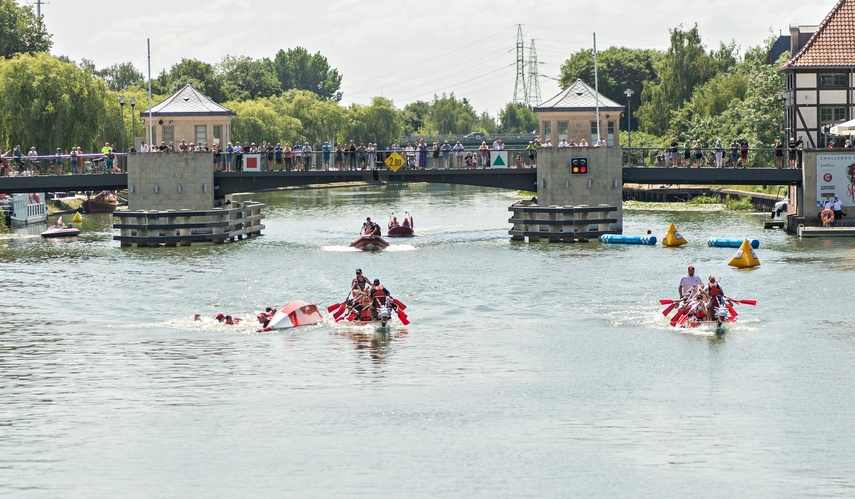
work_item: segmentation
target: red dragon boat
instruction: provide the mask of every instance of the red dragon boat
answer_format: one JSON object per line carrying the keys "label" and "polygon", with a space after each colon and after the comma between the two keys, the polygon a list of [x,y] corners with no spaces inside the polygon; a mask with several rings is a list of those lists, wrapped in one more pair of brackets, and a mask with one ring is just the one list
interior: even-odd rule
{"label": "red dragon boat", "polygon": [[414,237],[414,225],[412,216],[407,212],[405,212],[405,216],[402,223],[399,223],[397,219],[394,215],[394,213],[391,214],[391,219],[388,225],[387,234],[388,237]]}

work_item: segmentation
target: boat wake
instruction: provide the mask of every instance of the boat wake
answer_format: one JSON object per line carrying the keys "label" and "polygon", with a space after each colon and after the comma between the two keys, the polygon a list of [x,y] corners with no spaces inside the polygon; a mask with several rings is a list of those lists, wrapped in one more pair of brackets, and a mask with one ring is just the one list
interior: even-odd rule
{"label": "boat wake", "polygon": [[[364,251],[354,247],[348,246],[323,246],[321,250],[329,252],[364,252]],[[412,251],[416,249],[415,246],[408,244],[393,244],[381,251],[384,252],[395,252]]]}

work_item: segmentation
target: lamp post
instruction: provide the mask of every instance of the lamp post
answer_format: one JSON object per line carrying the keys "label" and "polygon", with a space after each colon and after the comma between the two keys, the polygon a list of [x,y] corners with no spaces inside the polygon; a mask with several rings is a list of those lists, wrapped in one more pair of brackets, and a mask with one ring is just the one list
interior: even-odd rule
{"label": "lamp post", "polygon": [[122,125],[121,148],[120,152],[125,150],[124,143],[125,137],[125,133],[124,116],[123,111],[125,103],[125,98],[123,95],[119,97],[120,110],[120,114]]}
{"label": "lamp post", "polygon": [[631,148],[631,98],[635,91],[628,88],[623,92],[627,97],[627,120],[628,142],[628,149]]}
{"label": "lamp post", "polygon": [[132,126],[132,136],[131,138],[132,146],[135,150],[135,112],[134,110],[136,101],[135,97],[131,97],[130,100],[130,104],[132,112],[132,118],[131,122]]}

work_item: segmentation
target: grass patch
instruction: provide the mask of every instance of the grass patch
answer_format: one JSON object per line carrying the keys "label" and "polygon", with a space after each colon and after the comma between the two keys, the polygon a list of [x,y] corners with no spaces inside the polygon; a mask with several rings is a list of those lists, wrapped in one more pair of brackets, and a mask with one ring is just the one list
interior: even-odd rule
{"label": "grass patch", "polygon": [[697,206],[704,205],[723,204],[716,197],[706,196],[698,196],[689,200],[688,203]]}
{"label": "grass patch", "polygon": [[747,197],[737,198],[732,199],[729,195],[726,200],[725,204],[728,210],[735,211],[754,211],[754,207],[752,199]]}

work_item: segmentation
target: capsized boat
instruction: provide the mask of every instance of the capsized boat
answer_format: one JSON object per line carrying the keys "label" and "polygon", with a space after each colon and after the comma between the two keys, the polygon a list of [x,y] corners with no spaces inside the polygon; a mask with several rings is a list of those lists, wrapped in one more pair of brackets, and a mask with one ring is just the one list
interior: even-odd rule
{"label": "capsized boat", "polygon": [[350,243],[350,246],[365,251],[379,251],[385,249],[389,246],[389,243],[381,237],[370,234],[364,234]]}
{"label": "capsized boat", "polygon": [[71,224],[64,225],[61,216],[55,224],[39,235],[44,238],[74,237],[79,235],[80,231]]}
{"label": "capsized boat", "polygon": [[286,304],[274,314],[264,331],[289,328],[316,324],[324,319],[318,309],[318,304],[309,303],[302,300],[295,300]]}
{"label": "capsized boat", "polygon": [[397,218],[392,214],[392,218],[388,224],[387,235],[389,237],[414,237],[414,231],[413,218],[407,211],[402,223],[398,223]]}

